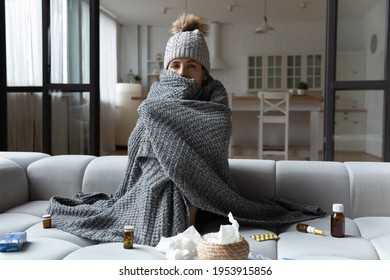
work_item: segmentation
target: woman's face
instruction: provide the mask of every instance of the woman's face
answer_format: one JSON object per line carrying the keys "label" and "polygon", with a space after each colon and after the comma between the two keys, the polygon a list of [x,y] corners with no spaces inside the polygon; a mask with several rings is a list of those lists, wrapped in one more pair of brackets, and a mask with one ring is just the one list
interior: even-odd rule
{"label": "woman's face", "polygon": [[203,81],[207,79],[207,74],[206,70],[204,70],[201,64],[192,59],[184,58],[179,58],[171,61],[168,66],[168,70],[169,70],[176,74],[176,75],[188,78],[191,78],[195,80],[197,84],[202,85]]}

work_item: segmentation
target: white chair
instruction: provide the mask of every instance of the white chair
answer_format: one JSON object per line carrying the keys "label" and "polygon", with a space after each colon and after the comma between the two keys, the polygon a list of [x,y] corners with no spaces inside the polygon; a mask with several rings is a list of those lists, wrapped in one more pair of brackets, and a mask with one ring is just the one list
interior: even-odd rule
{"label": "white chair", "polygon": [[[258,158],[262,159],[266,156],[276,156],[278,157],[283,156],[286,161],[288,158],[288,152],[289,116],[289,102],[290,96],[288,91],[284,92],[259,92],[258,96],[260,100],[259,131],[258,140]],[[270,145],[264,146],[264,139],[267,133],[264,129],[264,124],[280,124],[284,125],[284,146],[277,145],[277,146]]]}

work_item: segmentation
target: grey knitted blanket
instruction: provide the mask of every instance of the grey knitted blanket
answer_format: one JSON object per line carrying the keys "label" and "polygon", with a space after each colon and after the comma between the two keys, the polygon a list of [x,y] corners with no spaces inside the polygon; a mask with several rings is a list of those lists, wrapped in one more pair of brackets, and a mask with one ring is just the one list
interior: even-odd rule
{"label": "grey knitted blanket", "polygon": [[239,195],[235,190],[228,163],[228,149],[231,131],[231,113],[226,92],[222,84],[210,77],[205,86],[200,88],[193,80],[180,77],[168,71],[164,71],[160,78],[160,82],[153,84],[147,98],[139,107],[139,120],[129,139],[127,170],[118,189],[114,195],[99,193],[90,194],[78,193],[73,198],[53,197],[47,212],[51,213],[56,227],[80,236],[99,241],[121,241],[123,225],[129,224],[135,226],[135,243],[155,246],[162,236],[169,237],[184,231],[189,225],[189,202],[204,210],[224,216],[231,212],[240,223],[260,226],[285,224],[314,218],[324,213],[318,207],[298,204],[285,200],[249,200]]}

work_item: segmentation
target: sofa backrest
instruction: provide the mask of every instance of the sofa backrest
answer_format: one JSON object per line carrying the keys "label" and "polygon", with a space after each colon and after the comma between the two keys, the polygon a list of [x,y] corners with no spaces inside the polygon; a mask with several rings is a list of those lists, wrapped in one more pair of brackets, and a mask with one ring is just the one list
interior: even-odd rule
{"label": "sofa backrest", "polygon": [[390,163],[386,162],[346,162],[345,165],[348,171],[350,177],[351,191],[351,217],[379,216],[390,216]]}
{"label": "sofa backrest", "polygon": [[340,203],[344,204],[345,212],[346,216],[350,217],[350,187],[348,170],[344,164],[339,162],[315,161],[276,161],[276,177],[275,192],[277,196],[283,197],[297,202],[319,206],[328,213],[332,213],[332,207],[333,203]]}
{"label": "sofa backrest", "polygon": [[[244,196],[250,198],[270,198],[274,196],[278,196],[298,202],[319,206],[327,212],[332,213],[332,203],[343,203],[346,216],[352,218],[367,216],[390,216],[390,163],[378,162],[351,162],[301,161],[281,161],[246,159],[230,159],[229,163],[234,182],[240,193]],[[123,178],[127,164],[127,156],[103,156],[99,157],[84,155],[74,155],[48,156],[39,154],[40,159],[32,160],[25,171],[23,166],[7,158],[0,156],[0,212],[29,200],[46,200],[56,195],[71,197],[76,193],[81,191],[89,193],[96,192],[115,193]],[[18,162],[26,162],[21,157]],[[17,196],[8,193],[17,192]]]}
{"label": "sofa backrest", "polygon": [[0,158],[5,158],[9,159],[13,161],[19,165],[26,171],[28,166],[33,162],[34,162],[43,158],[50,157],[50,155],[46,153],[36,152],[19,152],[15,151],[11,152],[9,151],[5,151],[7,152],[0,152]]}
{"label": "sofa backrest", "polygon": [[102,156],[95,159],[90,162],[87,167],[85,171],[84,178],[82,185],[82,191],[86,193],[97,192],[101,192],[114,194],[118,188],[121,182],[126,170],[128,156]]}
{"label": "sofa backrest", "polygon": [[44,158],[34,162],[28,166],[27,171],[30,189],[30,193],[29,194],[30,200],[46,200],[57,195],[71,197],[76,193],[81,191],[85,171],[89,163],[96,158],[95,156],[81,155],[61,155]]}
{"label": "sofa backrest", "polygon": [[238,189],[239,193],[243,196],[249,198],[270,198],[274,196],[275,187],[275,161],[271,160],[238,159],[229,159],[230,170],[233,178],[234,183]]}
{"label": "sofa backrest", "polygon": [[28,202],[28,182],[26,174],[23,168],[19,165],[13,161],[9,159],[0,157],[0,214],[6,210],[23,203]]}

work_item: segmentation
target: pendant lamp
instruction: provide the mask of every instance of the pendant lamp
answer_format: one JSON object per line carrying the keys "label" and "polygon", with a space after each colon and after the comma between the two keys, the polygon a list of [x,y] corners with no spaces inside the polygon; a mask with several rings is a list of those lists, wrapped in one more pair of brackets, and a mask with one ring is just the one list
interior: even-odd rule
{"label": "pendant lamp", "polygon": [[274,32],[274,28],[269,25],[268,26],[266,13],[267,11],[267,0],[264,0],[264,21],[262,25],[263,26],[258,27],[255,31],[255,33],[260,34],[267,34],[272,32],[273,30]]}

